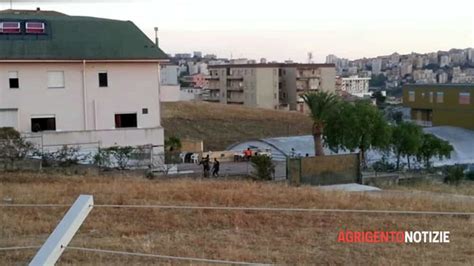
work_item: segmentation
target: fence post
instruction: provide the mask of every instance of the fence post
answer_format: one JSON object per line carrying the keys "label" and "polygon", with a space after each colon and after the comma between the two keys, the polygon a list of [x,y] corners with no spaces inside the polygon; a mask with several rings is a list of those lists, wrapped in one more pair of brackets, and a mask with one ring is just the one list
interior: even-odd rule
{"label": "fence post", "polygon": [[54,265],[64,251],[66,247],[80,227],[93,207],[93,196],[89,195],[80,195],[54,230],[32,260],[29,265],[33,266]]}

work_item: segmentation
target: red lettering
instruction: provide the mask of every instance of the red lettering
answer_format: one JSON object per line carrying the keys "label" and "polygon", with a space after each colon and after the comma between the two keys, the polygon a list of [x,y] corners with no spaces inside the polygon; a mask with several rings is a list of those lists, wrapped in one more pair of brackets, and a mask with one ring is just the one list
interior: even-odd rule
{"label": "red lettering", "polygon": [[398,233],[397,231],[396,238],[397,242],[400,243],[404,243],[405,237],[405,232],[403,231],[399,231]]}
{"label": "red lettering", "polygon": [[360,243],[361,241],[361,232],[354,232],[354,242],[356,243]]}
{"label": "red lettering", "polygon": [[380,241],[380,232],[378,231],[374,231],[374,242],[372,243],[379,243]]}
{"label": "red lettering", "polygon": [[338,235],[338,237],[337,241],[340,242],[345,242],[345,235],[344,231],[341,230]]}
{"label": "red lettering", "polygon": [[380,242],[385,243],[385,242],[389,242],[389,232],[380,232]]}
{"label": "red lettering", "polygon": [[351,243],[355,242],[354,241],[354,233],[351,231],[346,231],[346,242]]}
{"label": "red lettering", "polygon": [[369,243],[373,243],[373,233],[371,232],[366,232],[366,242]]}

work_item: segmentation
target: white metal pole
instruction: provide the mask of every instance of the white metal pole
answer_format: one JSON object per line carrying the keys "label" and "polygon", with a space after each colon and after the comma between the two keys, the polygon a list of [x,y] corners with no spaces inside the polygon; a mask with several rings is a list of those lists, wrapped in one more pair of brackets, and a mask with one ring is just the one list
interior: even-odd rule
{"label": "white metal pole", "polygon": [[54,230],[32,260],[29,265],[32,266],[54,265],[64,251],[67,246],[86,218],[93,207],[93,196],[89,195],[80,195]]}

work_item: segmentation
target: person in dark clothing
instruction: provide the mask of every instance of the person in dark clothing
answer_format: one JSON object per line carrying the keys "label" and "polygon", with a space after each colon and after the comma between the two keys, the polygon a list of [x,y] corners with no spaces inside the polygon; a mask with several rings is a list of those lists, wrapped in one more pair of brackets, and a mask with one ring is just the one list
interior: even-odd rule
{"label": "person in dark clothing", "polygon": [[220,162],[216,159],[218,158],[214,158],[214,161],[212,175],[213,177],[217,177],[219,176]]}
{"label": "person in dark clothing", "polygon": [[209,177],[210,167],[210,162],[209,155],[207,155],[206,158],[205,158],[198,164],[203,165],[203,177],[205,178]]}

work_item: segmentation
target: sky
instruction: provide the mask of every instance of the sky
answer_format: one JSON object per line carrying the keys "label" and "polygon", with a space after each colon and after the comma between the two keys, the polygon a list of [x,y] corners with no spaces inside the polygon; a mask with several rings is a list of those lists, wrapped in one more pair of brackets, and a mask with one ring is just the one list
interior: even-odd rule
{"label": "sky", "polygon": [[[41,1],[13,0],[13,9],[34,9],[39,6],[42,10],[54,10],[71,15],[91,16],[132,21],[154,41],[154,26],[159,27],[160,47],[167,53],[190,53],[194,51],[216,54],[220,57],[245,58],[274,60],[281,61],[290,59],[299,62],[307,62],[308,52],[313,52],[315,62],[324,62],[327,55],[331,53],[344,58],[355,59],[389,54],[396,52],[403,54],[414,52],[424,53],[450,49],[474,47],[474,0],[430,1],[426,0],[337,0],[294,0],[288,1],[274,0],[97,0],[47,0]],[[10,0],[0,0],[0,9],[10,9]]]}

